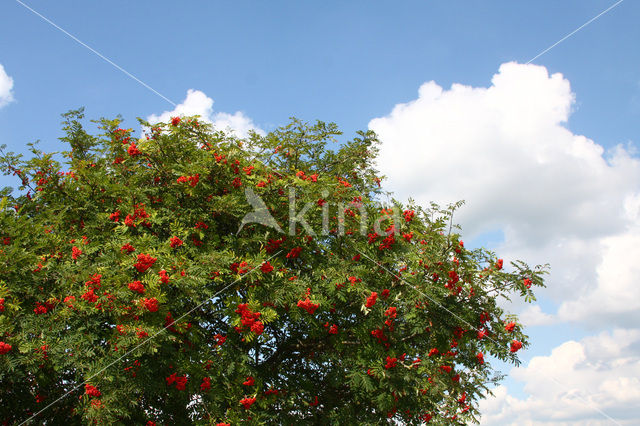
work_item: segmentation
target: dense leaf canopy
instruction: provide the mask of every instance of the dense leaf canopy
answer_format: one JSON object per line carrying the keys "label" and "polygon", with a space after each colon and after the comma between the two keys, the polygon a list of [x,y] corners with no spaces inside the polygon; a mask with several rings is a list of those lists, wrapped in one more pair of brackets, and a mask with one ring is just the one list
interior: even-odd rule
{"label": "dense leaf canopy", "polygon": [[[498,298],[514,296],[533,300],[532,286],[542,286],[545,267],[530,268],[518,260],[507,265],[486,249],[467,250],[452,219],[457,205],[444,208],[385,203],[374,164],[378,142],[373,132],[361,132],[350,142],[337,144],[340,133],[334,124],[309,124],[293,119],[290,124],[264,136],[254,133],[242,140],[227,132],[215,131],[195,117],[176,118],[165,124],[141,123],[147,135],[139,139],[117,119],[99,121],[99,135],[90,135],[82,124],[82,110],[65,114],[63,141],[72,148],[60,154],[43,153],[33,144],[31,159],[2,152],[2,171],[17,178],[20,189],[3,188],[0,218],[0,421],[65,424],[378,424],[388,422],[470,423],[478,419],[477,402],[501,376],[491,368],[488,356],[518,364],[517,350],[529,344],[520,324],[498,306]],[[278,225],[253,223],[244,216],[254,210],[248,197],[260,198]]]}

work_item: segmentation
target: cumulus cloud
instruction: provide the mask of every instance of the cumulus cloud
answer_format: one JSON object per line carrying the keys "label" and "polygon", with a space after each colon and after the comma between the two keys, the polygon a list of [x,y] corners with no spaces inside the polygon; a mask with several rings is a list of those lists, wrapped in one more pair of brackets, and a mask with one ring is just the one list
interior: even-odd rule
{"label": "cumulus cloud", "polygon": [[2,64],[0,64],[0,107],[2,107],[14,100],[12,91],[13,87],[13,80],[6,72]]}
{"label": "cumulus cloud", "polygon": [[[386,186],[401,198],[413,197],[422,206],[434,201],[442,204],[464,199],[468,203],[456,215],[467,239],[498,229],[504,234],[504,242],[497,248],[505,259],[522,259],[531,264],[551,263],[552,272],[547,281],[549,289],[545,294],[563,303],[558,318],[562,320],[602,322],[616,317],[622,325],[640,306],[640,299],[633,297],[631,284],[640,271],[634,259],[640,255],[640,162],[633,154],[633,149],[620,146],[607,150],[586,136],[574,134],[566,128],[575,98],[568,80],[558,73],[550,75],[542,66],[507,63],[502,65],[488,87],[473,87],[453,83],[450,89],[444,89],[432,81],[422,84],[415,100],[395,106],[388,115],[371,120],[369,127],[377,133],[382,141],[378,167],[388,178]],[[530,323],[551,320],[533,309],[525,312]]]}
{"label": "cumulus cloud", "polygon": [[[617,283],[603,283],[597,272],[599,265],[603,260],[605,249],[604,241],[607,237],[580,238],[575,236],[569,237],[557,236],[537,246],[528,246],[524,244],[511,234],[506,233],[504,242],[495,248],[506,260],[521,259],[530,264],[538,264],[551,263],[551,273],[545,277],[547,288],[536,292],[538,297],[553,300],[557,306],[572,301],[576,301],[595,291],[601,286],[615,287]],[[556,321],[587,321],[591,324],[604,324],[608,327],[611,323],[604,321],[601,314],[604,310],[594,307],[589,315],[578,318],[577,314],[570,317],[565,314],[556,313],[555,317]],[[536,313],[530,310],[529,305],[517,297],[507,304],[509,311],[525,313],[529,320],[538,321],[534,318]],[[587,313],[590,308],[586,307],[581,313]],[[622,321],[618,326],[626,326]],[[622,302],[619,308],[624,308]],[[619,267],[626,268],[625,264]]]}
{"label": "cumulus cloud", "polygon": [[229,130],[239,137],[246,137],[251,129],[260,134],[264,134],[264,131],[255,125],[251,119],[239,111],[232,114],[224,112],[214,112],[213,108],[214,100],[201,91],[192,89],[188,89],[186,97],[184,101],[176,106],[173,111],[166,111],[158,115],[153,114],[146,119],[151,123],[168,122],[172,117],[179,116],[185,116],[200,115],[202,120],[211,123],[218,130]]}
{"label": "cumulus cloud", "polygon": [[470,207],[461,209],[457,218],[469,234],[476,234],[500,227],[526,245],[542,245],[558,235],[585,237],[605,235],[625,227],[625,217],[621,208],[628,194],[640,192],[640,163],[621,147],[609,152],[585,136],[575,135],[565,127],[574,101],[569,82],[560,74],[549,75],[543,66],[508,63],[501,66],[490,87],[472,87],[456,84],[445,90],[432,81],[421,86],[416,100],[396,106],[388,116],[372,119],[368,127],[377,132],[382,141],[378,167],[388,178],[387,186],[402,197],[411,197],[424,204],[433,201],[444,203],[465,199]]}
{"label": "cumulus cloud", "polygon": [[481,402],[482,425],[573,425],[577,424],[586,425],[623,424],[635,424],[640,416],[640,330],[617,329],[611,332],[606,332],[577,341],[568,341],[557,347],[547,356],[534,357],[527,366],[514,368],[511,372],[511,377],[524,383],[524,390],[528,397],[520,399],[510,395],[506,387],[500,386],[494,390],[494,396]]}
{"label": "cumulus cloud", "polygon": [[531,326],[548,325],[552,324],[557,321],[556,316],[543,312],[539,305],[533,305],[528,307],[520,313],[519,318],[525,326]]}
{"label": "cumulus cloud", "polygon": [[596,268],[596,274],[597,284],[592,290],[581,294],[577,299],[565,301],[560,307],[558,312],[560,319],[575,321],[585,321],[593,325],[603,324],[640,324],[640,297],[638,297],[638,279],[640,272],[640,226],[636,226],[626,232],[602,240],[603,250],[601,259]]}

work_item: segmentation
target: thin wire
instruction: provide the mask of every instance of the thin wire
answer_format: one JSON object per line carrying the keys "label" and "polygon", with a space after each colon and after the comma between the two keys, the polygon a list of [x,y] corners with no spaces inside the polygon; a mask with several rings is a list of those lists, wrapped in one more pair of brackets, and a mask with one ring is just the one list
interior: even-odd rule
{"label": "thin wire", "polygon": [[[402,277],[387,268],[374,259],[370,257],[365,253],[357,249],[354,250],[359,253],[396,278],[400,280],[411,288],[437,305],[441,308],[445,310],[453,316],[467,325],[472,329],[479,332],[479,329],[468,322],[428,295],[419,290],[408,282]],[[621,425],[621,424],[585,399],[578,395],[576,396],[589,407],[593,409],[617,425]],[[552,380],[563,388],[568,390],[566,386],[556,379],[543,373],[546,378]],[[486,337],[499,346],[502,345],[488,335]]]}
{"label": "thin wire", "polygon": [[525,63],[529,64],[555,47],[581,30],[596,20],[616,7],[625,0],[619,0],[614,4],[594,17],[558,41],[544,50]]}
{"label": "thin wire", "polygon": [[160,97],[175,107],[176,103],[171,100],[141,80],[94,49],[47,18],[20,0],[15,1],[24,7],[45,21],[72,39],[98,56],[102,59],[116,68]]}
{"label": "thin wire", "polygon": [[[147,343],[169,328],[175,323],[214,299],[220,294],[258,269],[259,268],[255,268],[246,274],[243,275],[219,291],[215,294],[170,323],[153,335],[149,337],[139,344],[88,378],[78,385],[74,387],[33,415],[18,425],[20,426],[26,424],[53,405],[81,387],[89,382],[93,378],[100,374],[115,364],[134,351]],[[281,250],[269,257],[266,261],[270,260],[282,252]]]}

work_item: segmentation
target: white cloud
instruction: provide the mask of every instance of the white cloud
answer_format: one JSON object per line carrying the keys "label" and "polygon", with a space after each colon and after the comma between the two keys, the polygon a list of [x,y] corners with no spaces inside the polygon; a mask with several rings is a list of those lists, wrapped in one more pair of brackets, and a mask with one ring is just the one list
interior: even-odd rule
{"label": "white cloud", "polygon": [[457,217],[468,234],[474,235],[500,227],[528,246],[541,245],[558,236],[583,238],[606,235],[624,229],[626,219],[621,208],[626,196],[640,192],[640,163],[620,146],[608,154],[600,145],[583,136],[573,134],[562,125],[568,120],[574,99],[569,82],[559,74],[548,75],[545,67],[508,63],[502,65],[488,88],[477,88],[455,84],[447,91],[432,81],[421,85],[417,100],[397,105],[389,115],[371,120],[369,127],[377,132],[382,142],[378,168],[390,178],[386,185],[399,196],[411,196],[424,205],[433,200],[443,203],[465,199],[470,207],[461,209]]}
{"label": "white cloud", "polygon": [[585,321],[595,326],[603,322],[609,324],[613,323],[619,325],[640,323],[640,297],[638,297],[638,278],[640,274],[640,226],[635,226],[626,232],[602,239],[603,253],[596,270],[597,285],[590,291],[580,293],[577,299],[565,301],[560,307],[558,314],[561,319],[576,321]]}
{"label": "white cloud", "polygon": [[0,107],[2,107],[14,100],[12,91],[13,85],[13,80],[6,72],[2,64],[0,64]]}
{"label": "white cloud", "polygon": [[166,111],[159,115],[152,114],[147,119],[150,123],[167,122],[173,117],[178,116],[185,116],[200,115],[202,120],[213,124],[214,128],[218,130],[231,130],[237,137],[246,137],[250,129],[264,135],[264,131],[255,125],[251,119],[239,111],[232,114],[224,112],[214,112],[213,107],[214,100],[200,90],[188,89],[186,99],[171,111]]}
{"label": "white cloud", "polygon": [[529,305],[525,310],[520,313],[519,318],[524,325],[525,326],[531,326],[548,325],[552,324],[558,320],[554,316],[547,313],[544,313],[539,305]]}
{"label": "white cloud", "polygon": [[481,425],[577,425],[595,425],[614,424],[608,416],[620,424],[636,424],[640,418],[640,330],[616,330],[585,338],[579,342],[573,341],[566,342],[552,350],[551,355],[532,358],[526,367],[516,367],[511,372],[511,377],[524,383],[524,392],[529,395],[523,400],[509,395],[507,387],[501,386],[495,389],[494,396],[482,401],[480,408],[483,415]]}
{"label": "white cloud", "polygon": [[[499,228],[506,237],[498,252],[507,260],[522,259],[531,264],[551,263],[551,273],[547,281],[549,289],[541,293],[562,303],[559,319],[577,321],[592,320],[596,323],[616,318],[621,325],[640,309],[640,298],[634,297],[631,285],[640,268],[635,260],[640,254],[640,161],[632,155],[633,147],[618,146],[608,151],[587,137],[574,134],[566,128],[575,98],[568,81],[559,73],[551,75],[542,66],[507,63],[502,65],[488,87],[470,87],[455,83],[447,91],[432,81],[421,85],[416,100],[395,106],[389,115],[371,120],[369,127],[377,133],[382,141],[378,167],[388,178],[386,186],[401,198],[411,197],[424,206],[431,201],[446,203],[464,199],[468,203],[457,213],[456,220],[462,225],[465,240]],[[535,321],[534,311],[525,311],[530,321]]]}

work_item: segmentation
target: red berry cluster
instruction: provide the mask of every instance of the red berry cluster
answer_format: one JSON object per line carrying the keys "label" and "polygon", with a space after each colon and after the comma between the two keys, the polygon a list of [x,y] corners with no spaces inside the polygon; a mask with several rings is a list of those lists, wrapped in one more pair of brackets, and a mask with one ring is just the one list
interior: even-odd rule
{"label": "red berry cluster", "polygon": [[172,373],[171,375],[166,378],[167,385],[171,385],[175,383],[175,388],[180,391],[185,390],[186,384],[188,380],[189,379],[185,376],[177,376],[176,373]]}
{"label": "red berry cluster", "polygon": [[304,300],[300,300],[297,302],[297,306],[305,310],[310,314],[313,314],[319,306],[319,304],[314,303],[310,300],[309,296],[311,291],[310,288],[307,288],[306,295],[306,299]]}
{"label": "red berry cluster", "polygon": [[139,254],[137,257],[137,263],[134,264],[134,267],[139,271],[137,272],[143,273],[147,270],[156,262],[157,258],[152,257],[151,255],[145,254]]}
{"label": "red berry cluster", "polygon": [[210,390],[211,386],[211,380],[209,377],[205,377],[202,382],[200,386],[200,389],[205,392]]}
{"label": "red berry cluster", "polygon": [[88,396],[92,397],[96,397],[96,398],[101,396],[101,392],[95,387],[89,384],[86,384],[85,387],[85,392]]}
{"label": "red berry cluster", "polygon": [[264,329],[264,324],[258,320],[262,314],[259,312],[252,312],[247,303],[240,303],[235,311],[235,312],[241,315],[241,321],[243,326],[251,330],[257,335],[261,335]]}
{"label": "red berry cluster", "polygon": [[177,180],[178,183],[189,183],[190,187],[195,187],[199,181],[200,177],[199,173],[192,176],[180,176]]}
{"label": "red berry cluster", "polygon": [[0,355],[2,355],[6,354],[11,351],[12,347],[13,346],[4,342],[0,341]]}
{"label": "red berry cluster", "polygon": [[284,236],[279,239],[270,239],[267,244],[264,250],[268,253],[272,253],[276,251],[285,240]]}
{"label": "red berry cluster", "polygon": [[298,258],[302,250],[302,247],[296,247],[292,249],[291,249],[286,256],[286,258]]}
{"label": "red berry cluster", "polygon": [[142,301],[146,309],[151,312],[156,312],[158,309],[158,302],[156,298],[146,298]]}
{"label": "red berry cluster", "polygon": [[85,285],[89,290],[98,290],[101,286],[101,279],[102,275],[100,274],[95,274],[90,277],[89,281],[86,282]]}
{"label": "red berry cluster", "polygon": [[240,404],[243,405],[244,408],[248,410],[256,401],[256,398],[253,397],[249,398],[246,397],[240,400]]}
{"label": "red berry cluster", "polygon": [[403,213],[403,215],[405,219],[406,222],[410,222],[413,218],[415,216],[415,212],[412,210],[405,210]]}
{"label": "red berry cluster", "polygon": [[171,248],[175,248],[183,245],[183,241],[181,239],[176,236],[175,236],[170,239],[170,246]]}
{"label": "red berry cluster", "polygon": [[142,152],[140,151],[134,141],[129,146],[127,150],[127,153],[132,157],[142,154]]}
{"label": "red berry cluster", "polygon": [[[149,214],[146,212],[144,204],[136,204],[134,207],[134,215],[129,214],[125,217],[124,224],[130,227],[136,227],[135,220],[140,219],[145,219],[149,217]],[[150,228],[151,224],[148,222],[143,220],[142,225]]]}
{"label": "red berry cluster", "polygon": [[166,270],[165,271],[164,269],[159,271],[160,281],[160,282],[164,284],[168,284],[169,282],[169,277]]}
{"label": "red berry cluster", "polygon": [[386,363],[384,367],[385,369],[389,369],[395,367],[397,364],[397,358],[387,356],[386,359]]}
{"label": "red berry cluster", "polygon": [[83,252],[75,246],[73,246],[72,249],[72,256],[73,260],[77,260],[79,257]]}
{"label": "red berry cluster", "polygon": [[377,300],[378,294],[377,292],[371,292],[371,294],[366,300],[366,304],[364,305],[368,308],[370,308],[374,306]]}
{"label": "red berry cluster", "polygon": [[263,263],[260,268],[263,273],[269,273],[273,271],[274,269],[274,267],[268,261],[264,263]]}
{"label": "red berry cluster", "polygon": [[237,274],[241,275],[247,273],[250,269],[248,264],[245,260],[241,262],[235,262],[233,263],[229,266],[230,270]]}
{"label": "red berry cluster", "polygon": [[93,289],[87,291],[83,294],[81,296],[82,299],[90,303],[94,303],[98,300],[98,296],[95,293]]}
{"label": "red berry cluster", "polygon": [[121,252],[125,252],[128,254],[136,250],[135,249],[130,243],[126,243],[128,244],[124,244],[121,248]]}
{"label": "red berry cluster", "polygon": [[134,281],[130,283],[129,282],[128,287],[129,289],[135,292],[142,294],[146,291],[145,290],[144,286],[141,281]]}

